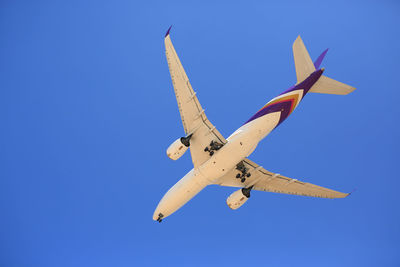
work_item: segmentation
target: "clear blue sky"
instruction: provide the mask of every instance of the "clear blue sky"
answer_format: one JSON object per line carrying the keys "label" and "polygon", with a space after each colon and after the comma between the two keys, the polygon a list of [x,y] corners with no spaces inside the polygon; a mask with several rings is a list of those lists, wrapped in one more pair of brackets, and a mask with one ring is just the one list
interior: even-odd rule
{"label": "clear blue sky", "polygon": [[[241,3],[206,1],[178,2],[170,1],[9,1],[0,3],[0,266],[337,266],[400,266],[399,151],[399,89],[400,5],[398,1],[279,1],[278,5],[249,1]],[[300,34],[314,60],[325,48],[330,48],[323,65],[326,75],[356,87],[356,91],[347,96],[309,94],[288,120],[263,141],[250,158],[271,171],[345,192],[356,191],[346,199],[332,200],[255,192],[243,208],[231,212],[224,200],[235,189],[210,186],[161,224],[152,221],[152,214],[163,194],[192,168],[189,152],[176,163],[168,159],[165,152],[169,144],[184,134],[164,53],[163,36],[172,23],[171,38],[207,115],[224,136],[228,136],[270,99],[293,84],[296,80],[291,48],[293,40]]]}

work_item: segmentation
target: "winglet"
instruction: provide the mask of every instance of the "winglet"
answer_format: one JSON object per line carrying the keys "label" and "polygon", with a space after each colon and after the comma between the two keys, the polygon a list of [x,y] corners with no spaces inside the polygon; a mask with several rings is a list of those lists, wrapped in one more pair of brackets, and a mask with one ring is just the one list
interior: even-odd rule
{"label": "winglet", "polygon": [[346,197],[348,197],[349,196],[357,190],[357,188],[355,188],[349,193],[348,193]]}
{"label": "winglet", "polygon": [[172,29],[172,24],[168,29],[165,35],[165,38],[169,35],[170,31],[171,27]]}

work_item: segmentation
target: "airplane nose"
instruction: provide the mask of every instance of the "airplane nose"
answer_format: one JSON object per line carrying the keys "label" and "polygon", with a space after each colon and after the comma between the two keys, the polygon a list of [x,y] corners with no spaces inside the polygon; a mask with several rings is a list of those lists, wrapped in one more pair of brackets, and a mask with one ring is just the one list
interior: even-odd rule
{"label": "airplane nose", "polygon": [[158,217],[157,213],[155,211],[153,215],[153,220],[156,221]]}
{"label": "airplane nose", "polygon": [[156,208],[153,214],[153,220],[161,222],[161,220],[168,216],[169,215],[168,210],[169,209],[166,209],[164,198],[159,202],[159,203]]}
{"label": "airplane nose", "polygon": [[156,221],[161,222],[164,217],[165,219],[165,215],[159,210],[161,209],[156,209],[153,215],[153,220]]}
{"label": "airplane nose", "polygon": [[162,213],[157,209],[156,209],[153,215],[153,220],[156,221],[157,221],[158,218],[160,213]]}

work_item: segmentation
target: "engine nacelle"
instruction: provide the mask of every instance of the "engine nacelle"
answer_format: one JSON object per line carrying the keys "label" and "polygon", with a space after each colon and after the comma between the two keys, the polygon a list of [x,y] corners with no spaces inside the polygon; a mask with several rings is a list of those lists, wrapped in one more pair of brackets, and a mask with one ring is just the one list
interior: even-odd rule
{"label": "engine nacelle", "polygon": [[250,196],[250,192],[251,188],[249,189],[243,188],[234,192],[227,198],[226,202],[229,207],[234,210],[238,209],[240,207],[248,200]]}
{"label": "engine nacelle", "polygon": [[189,148],[183,143],[184,141],[184,137],[178,139],[169,146],[167,150],[167,155],[170,159],[175,160],[179,159],[187,150]]}

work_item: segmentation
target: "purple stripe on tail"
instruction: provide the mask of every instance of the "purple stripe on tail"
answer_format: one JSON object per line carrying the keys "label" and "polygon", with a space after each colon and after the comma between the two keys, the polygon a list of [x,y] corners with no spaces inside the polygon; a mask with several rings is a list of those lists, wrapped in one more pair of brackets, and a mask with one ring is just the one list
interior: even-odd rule
{"label": "purple stripe on tail", "polygon": [[325,50],[317,59],[314,63],[315,69],[319,69],[320,66],[325,56],[328,51],[329,48]]}

